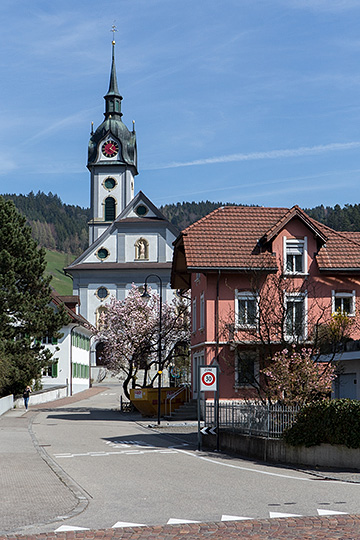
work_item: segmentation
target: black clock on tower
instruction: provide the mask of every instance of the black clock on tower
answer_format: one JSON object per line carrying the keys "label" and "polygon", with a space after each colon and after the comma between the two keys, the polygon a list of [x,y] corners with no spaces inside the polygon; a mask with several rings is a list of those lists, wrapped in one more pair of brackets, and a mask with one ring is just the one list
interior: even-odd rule
{"label": "black clock on tower", "polygon": [[111,157],[115,156],[118,152],[119,151],[119,147],[117,143],[112,140],[108,140],[102,144],[102,151],[103,155],[107,157]]}

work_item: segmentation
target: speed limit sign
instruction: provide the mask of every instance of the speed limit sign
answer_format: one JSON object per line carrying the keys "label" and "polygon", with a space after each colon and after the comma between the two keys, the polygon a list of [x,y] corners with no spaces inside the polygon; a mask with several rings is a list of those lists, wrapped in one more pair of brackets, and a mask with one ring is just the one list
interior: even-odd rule
{"label": "speed limit sign", "polygon": [[217,391],[217,367],[200,366],[200,391]]}

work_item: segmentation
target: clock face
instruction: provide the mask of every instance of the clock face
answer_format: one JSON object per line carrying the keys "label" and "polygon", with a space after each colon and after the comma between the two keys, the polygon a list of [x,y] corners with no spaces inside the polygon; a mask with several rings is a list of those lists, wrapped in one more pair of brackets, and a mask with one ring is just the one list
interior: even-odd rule
{"label": "clock face", "polygon": [[111,140],[107,140],[102,146],[102,153],[107,157],[111,157],[115,156],[118,152],[119,151],[119,147],[117,143],[115,141]]}

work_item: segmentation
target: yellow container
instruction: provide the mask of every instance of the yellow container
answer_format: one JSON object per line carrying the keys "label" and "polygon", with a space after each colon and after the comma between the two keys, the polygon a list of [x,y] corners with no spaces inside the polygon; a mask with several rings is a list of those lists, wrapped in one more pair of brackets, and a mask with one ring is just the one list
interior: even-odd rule
{"label": "yellow container", "polygon": [[[158,410],[158,388],[145,388],[141,389],[130,389],[130,400],[139,412],[144,416],[157,416]],[[168,398],[181,389],[177,387],[166,387],[161,389],[161,415],[168,414],[170,413],[170,403]],[[186,401],[187,395],[186,387],[182,392],[171,401],[171,413]],[[166,401],[166,410],[165,410],[165,399]]]}

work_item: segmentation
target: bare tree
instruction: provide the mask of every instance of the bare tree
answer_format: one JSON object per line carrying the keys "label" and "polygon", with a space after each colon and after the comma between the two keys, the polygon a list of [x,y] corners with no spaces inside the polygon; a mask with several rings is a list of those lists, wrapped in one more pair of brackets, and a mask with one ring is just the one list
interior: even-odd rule
{"label": "bare tree", "polygon": [[[325,354],[329,370],[338,352],[342,350],[345,342],[349,340],[355,329],[359,327],[358,316],[350,318],[344,313],[331,314],[332,310],[331,300],[323,298],[320,293],[320,284],[316,279],[309,276],[292,278],[280,272],[270,274],[265,270],[248,273],[248,287],[246,291],[237,293],[235,309],[229,309],[219,322],[219,336],[222,343],[226,345],[223,356],[229,370],[235,373],[236,384],[254,388],[256,396],[265,401],[270,399],[268,374],[267,367],[279,357],[278,353],[291,345],[293,351],[301,351],[306,345],[315,363]],[[327,373],[325,364],[323,373]],[[232,355],[227,354],[230,348]]]}

